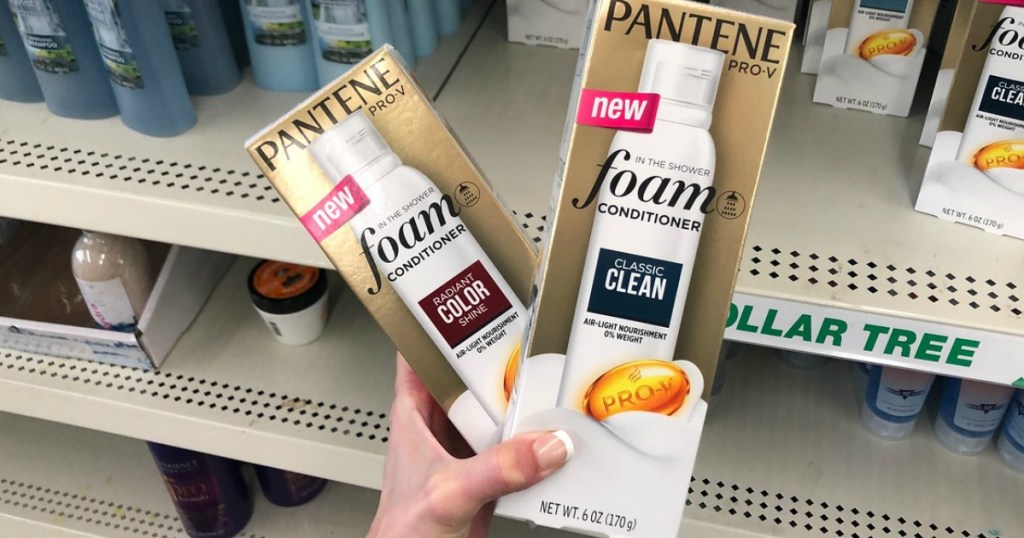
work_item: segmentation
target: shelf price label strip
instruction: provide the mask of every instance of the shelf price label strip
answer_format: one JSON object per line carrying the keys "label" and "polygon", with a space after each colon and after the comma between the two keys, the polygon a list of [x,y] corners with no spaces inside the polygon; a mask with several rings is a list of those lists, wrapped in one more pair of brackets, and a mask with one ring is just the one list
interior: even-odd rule
{"label": "shelf price label strip", "polygon": [[930,372],[939,375],[969,379],[1024,388],[1024,336],[948,325],[899,317],[805,303],[736,292],[730,309],[725,336],[728,340],[871,363]]}

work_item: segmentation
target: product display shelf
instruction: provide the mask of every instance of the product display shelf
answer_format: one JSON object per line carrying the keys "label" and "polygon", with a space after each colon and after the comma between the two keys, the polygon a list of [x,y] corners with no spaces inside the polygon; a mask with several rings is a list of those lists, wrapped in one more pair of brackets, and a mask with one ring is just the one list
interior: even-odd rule
{"label": "product display shelf", "polygon": [[[268,92],[255,87],[248,75],[239,87],[227,95],[193,99],[200,121],[192,130],[173,138],[151,138],[129,130],[118,117],[93,121],[71,120],[51,115],[43,104],[0,103],[0,215],[257,257],[286,260],[327,267],[328,261],[258,170],[243,148],[245,140],[305,98],[305,94]],[[458,32],[441,40],[435,53],[419,61],[415,74],[430,95],[437,95],[495,0],[477,0],[468,12]]]}
{"label": "product display shelf", "polygon": [[[929,149],[917,146],[927,99],[921,101],[909,119],[842,110],[811,102],[815,77],[798,73],[802,49],[796,48],[790,62],[767,153],[734,298],[738,314],[726,338],[777,347],[892,365],[996,383],[1024,385],[1024,243],[913,211]],[[544,229],[577,54],[569,51],[507,43],[501,18],[492,14],[455,71],[438,105],[509,206],[517,210],[532,234]],[[820,336],[825,321],[846,328],[840,340]],[[865,324],[883,327],[873,343]],[[953,347],[977,350],[969,359]],[[752,202],[742,200],[741,211]]]}
{"label": "product display shelf", "polygon": [[[936,443],[929,419],[922,418],[912,438],[894,444],[873,438],[861,428],[848,364],[837,361],[817,371],[795,371],[765,349],[746,348],[724,366],[726,378],[723,391],[713,402],[698,460],[681,537],[721,538],[845,536],[849,537],[994,538],[1024,535],[1024,518],[1017,509],[1024,478],[1002,467],[991,449],[975,459],[949,454]],[[0,412],[0,536],[87,536],[114,538],[123,536],[180,537],[173,509],[143,443],[136,440]],[[259,498],[254,518],[243,538],[363,537],[373,516],[378,498],[376,491],[334,482],[315,502],[295,509],[276,508]],[[523,523],[498,520],[491,535],[497,538],[517,536],[556,537],[576,536],[546,529],[528,531]],[[295,445],[311,441],[295,437],[292,446],[277,445],[280,463],[300,457]],[[352,455],[336,453],[319,469],[336,475]],[[170,426],[156,411],[146,420]],[[365,464],[372,473],[380,474],[380,461]],[[194,430],[187,437],[195,442],[204,432]],[[254,436],[244,443],[266,442]]]}
{"label": "product display shelf", "polygon": [[[0,536],[41,538],[73,536],[112,538],[147,536],[154,538],[188,538],[181,529],[174,508],[145,445],[141,441],[0,413],[0,429],[4,434],[0,441]],[[377,491],[333,482],[312,502],[296,508],[284,508],[272,505],[262,497],[254,480],[250,480],[256,503],[253,517],[239,538],[364,538],[373,517],[379,496]],[[495,538],[510,538],[523,535],[522,525],[504,521],[496,525]],[[554,533],[537,533],[538,537],[558,535]]]}
{"label": "product display shelf", "polygon": [[364,486],[378,486],[387,432],[387,414],[392,397],[394,346],[336,275],[331,274],[331,308],[326,329],[319,339],[308,346],[292,347],[278,343],[252,306],[245,281],[256,260],[242,258],[230,269],[201,312],[157,373],[0,349],[0,410],[288,469]]}

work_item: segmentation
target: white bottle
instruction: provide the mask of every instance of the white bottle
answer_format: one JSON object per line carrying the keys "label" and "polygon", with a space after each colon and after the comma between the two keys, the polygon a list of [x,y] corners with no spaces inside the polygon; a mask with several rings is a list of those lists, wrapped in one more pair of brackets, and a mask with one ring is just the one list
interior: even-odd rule
{"label": "white bottle", "polygon": [[865,38],[883,30],[907,29],[913,6],[914,0],[855,0],[848,29],[845,53],[857,55],[861,44]]}
{"label": "white bottle", "polygon": [[364,246],[365,259],[378,279],[377,286],[368,292],[377,294],[386,279],[450,363],[496,425],[503,423],[507,405],[504,388],[504,373],[509,360],[517,354],[526,319],[524,307],[459,217],[462,208],[447,193],[443,193],[420,171],[405,165],[389,147],[363,112],[359,110],[327,131],[309,146],[315,160],[335,184],[350,176],[365,194],[370,203],[350,220],[351,228]]}
{"label": "white bottle", "polygon": [[101,328],[124,332],[134,332],[154,285],[154,279],[144,245],[136,239],[88,231],[84,231],[72,250],[72,271],[91,315]]}
{"label": "white bottle", "polygon": [[1011,387],[995,385],[974,381],[951,378],[946,381],[942,395],[939,413],[935,422],[935,430],[937,438],[946,449],[959,455],[977,455],[987,447],[1002,423],[1015,389]]}
{"label": "white bottle", "polygon": [[[1019,27],[1024,21],[1024,8],[1006,6],[990,38],[988,54],[976,91],[957,154],[956,159],[987,171],[991,177],[994,171],[1003,168],[1016,168],[1021,164],[1011,159],[999,163],[1000,151],[990,159],[978,154],[979,150],[993,143],[1003,141],[1017,141],[1024,136],[1024,105],[1021,100],[1024,95],[1024,74],[1020,69],[1022,54]],[[1018,192],[1024,192],[1011,177],[1005,182],[994,176],[994,180]]]}
{"label": "white bottle", "polygon": [[997,446],[997,449],[1004,464],[1018,473],[1024,473],[1024,390],[1018,390],[1007,412],[1001,436]]}
{"label": "white bottle", "polygon": [[918,417],[926,402],[930,390],[935,378],[933,374],[891,367],[875,366],[871,368],[869,380],[861,410],[862,421],[869,432],[883,439],[890,440],[902,440],[912,433]]}
{"label": "white bottle", "polygon": [[662,40],[649,41],[638,91],[661,94],[653,132],[618,131],[610,145],[608,158],[599,171],[592,192],[573,201],[575,208],[597,205],[573,321],[557,405],[585,412],[587,391],[593,382],[612,368],[637,360],[672,361],[705,212],[714,208],[715,145],[708,130],[725,55],[716,50]]}

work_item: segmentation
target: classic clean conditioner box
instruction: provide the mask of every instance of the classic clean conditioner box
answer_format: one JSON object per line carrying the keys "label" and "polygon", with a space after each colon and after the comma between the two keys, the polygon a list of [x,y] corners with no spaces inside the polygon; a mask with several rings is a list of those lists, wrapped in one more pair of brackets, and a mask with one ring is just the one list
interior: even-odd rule
{"label": "classic clean conditioner box", "polygon": [[247,142],[252,157],[360,299],[410,363],[466,439],[477,451],[498,439],[498,430],[506,415],[511,382],[506,383],[506,372],[517,357],[526,322],[524,306],[536,262],[535,250],[438,115],[422,89],[390,47],[385,46]]}
{"label": "classic clean conditioner box", "polygon": [[793,32],[791,23],[680,1],[604,0],[597,2],[584,49],[558,175],[559,195],[536,282],[537,292],[504,433],[506,437],[529,431],[565,430],[572,439],[576,453],[563,469],[532,489],[499,500],[498,514],[540,524],[603,536],[668,537],[677,534],[707,407],[703,396],[710,387],[729,310],[746,227]]}

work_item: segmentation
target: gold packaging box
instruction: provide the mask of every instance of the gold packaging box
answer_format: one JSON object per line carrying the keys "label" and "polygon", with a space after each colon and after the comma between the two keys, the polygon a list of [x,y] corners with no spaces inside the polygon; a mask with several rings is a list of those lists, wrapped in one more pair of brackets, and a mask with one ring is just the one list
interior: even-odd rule
{"label": "gold packaging box", "polygon": [[[532,489],[499,499],[498,514],[545,526],[569,529],[598,536],[675,536],[678,530],[707,407],[705,400],[712,385],[755,194],[794,31],[793,23],[678,0],[599,0],[592,5],[592,22],[584,43],[562,148],[559,191],[535,282],[537,290],[510,413],[503,433],[506,437],[533,430],[564,430],[573,441],[576,453],[562,469]],[[665,237],[619,236],[621,251],[651,257],[641,249],[659,241],[691,241],[699,228],[700,236],[672,363],[686,362],[679,372],[658,367],[666,362],[636,360],[597,377],[586,394],[586,402],[635,390],[627,396],[659,408],[610,416],[560,404],[572,357],[566,357],[583,278],[599,203],[587,203],[599,189],[608,189],[615,174],[625,174],[618,189],[652,180],[697,205],[653,208],[664,217],[677,214],[687,219],[698,210],[704,213],[700,227],[687,220],[663,226]],[[620,129],[577,119],[601,111],[596,95],[646,99],[642,71],[655,48],[678,50],[676,43],[655,43],[650,40],[665,40],[721,52],[720,73],[709,129],[717,158],[712,157],[713,187],[692,189],[706,174],[681,171],[692,161],[652,160],[658,151],[687,153],[690,140],[661,140],[654,126],[650,143],[635,141],[633,160],[620,158],[609,167],[610,151]],[[598,286],[595,278],[583,324],[609,329],[586,344],[594,349],[643,334],[622,315],[619,325],[591,323]],[[659,376],[657,384],[675,389],[689,376],[688,394],[668,394],[644,385],[641,375]],[[663,169],[653,176],[634,159],[642,153],[648,165]],[[615,223],[601,231],[616,236]],[[637,320],[650,313],[637,311]],[[645,195],[631,194],[643,203]]]}
{"label": "gold packaging box", "polygon": [[[338,214],[343,201],[325,206],[338,178],[327,177],[309,147],[352,115],[365,115],[404,165],[422,172],[452,204],[455,211],[522,304],[527,302],[537,259],[536,247],[524,234],[435,109],[426,93],[392,47],[385,46],[247,141],[246,148],[255,162],[299,219],[321,208],[320,216]],[[479,450],[496,439],[500,421],[489,420],[456,372],[410,310],[372,261],[349,223],[325,234],[311,231],[332,264],[391,339],[473,447]],[[500,390],[504,379],[494,379],[495,390]],[[386,368],[390,366],[367,364],[366,368]],[[370,198],[369,204],[388,203]]]}

